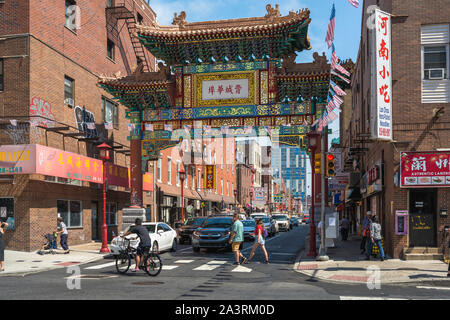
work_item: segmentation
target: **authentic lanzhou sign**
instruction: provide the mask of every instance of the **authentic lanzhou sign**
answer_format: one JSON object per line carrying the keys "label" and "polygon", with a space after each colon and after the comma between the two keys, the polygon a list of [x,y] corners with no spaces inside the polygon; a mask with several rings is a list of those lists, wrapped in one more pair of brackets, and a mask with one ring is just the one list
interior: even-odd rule
{"label": "authentic lanzhou sign", "polygon": [[400,186],[405,188],[414,187],[450,187],[450,152],[428,151],[424,152],[400,152],[401,160],[401,175],[400,177],[401,181]]}

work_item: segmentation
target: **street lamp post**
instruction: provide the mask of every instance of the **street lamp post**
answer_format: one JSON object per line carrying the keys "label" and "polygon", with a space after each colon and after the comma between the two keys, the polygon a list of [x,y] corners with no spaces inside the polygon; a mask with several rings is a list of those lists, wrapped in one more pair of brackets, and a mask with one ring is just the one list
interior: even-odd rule
{"label": "street lamp post", "polygon": [[251,191],[249,192],[250,198],[250,214],[254,213],[253,212],[252,199],[253,201],[253,191]]}
{"label": "street lamp post", "polygon": [[102,161],[103,169],[103,215],[102,238],[102,246],[100,250],[101,253],[108,253],[110,252],[107,246],[107,235],[106,212],[106,169],[105,165],[106,161],[110,159],[109,152],[111,148],[110,146],[105,143],[100,144],[96,147],[99,149],[99,156]]}
{"label": "street lamp post", "polygon": [[186,177],[186,173],[184,170],[180,170],[179,172],[179,176],[181,183],[181,220],[183,224],[184,222],[184,200],[183,196],[184,186],[184,181]]}
{"label": "street lamp post", "polygon": [[312,177],[312,184],[311,199],[312,197],[311,205],[310,228],[310,246],[308,256],[313,257],[317,257],[316,246],[316,237],[315,239],[316,228],[314,220],[315,210],[315,204],[314,206],[315,198],[315,176],[314,163],[315,155],[318,144],[319,134],[314,132],[310,132],[307,136],[308,136],[308,146],[311,153],[311,161],[312,171],[311,169]]}

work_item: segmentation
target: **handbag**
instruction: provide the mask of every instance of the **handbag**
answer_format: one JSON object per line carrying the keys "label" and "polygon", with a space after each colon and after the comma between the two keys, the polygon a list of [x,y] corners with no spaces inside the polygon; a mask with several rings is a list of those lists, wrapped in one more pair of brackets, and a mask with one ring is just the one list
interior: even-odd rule
{"label": "handbag", "polygon": [[262,234],[263,238],[267,238],[268,237],[268,233],[266,229],[264,227]]}

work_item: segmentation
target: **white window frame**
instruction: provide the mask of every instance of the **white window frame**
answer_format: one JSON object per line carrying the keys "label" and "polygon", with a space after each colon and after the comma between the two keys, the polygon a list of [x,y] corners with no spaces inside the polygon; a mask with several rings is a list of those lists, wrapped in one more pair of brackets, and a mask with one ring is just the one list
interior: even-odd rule
{"label": "white window frame", "polygon": [[192,187],[191,185],[192,190],[195,190],[195,177],[196,169],[194,166],[191,168],[192,176]]}
{"label": "white window frame", "polygon": [[[440,81],[449,80],[450,78],[450,44],[448,43],[438,43],[434,44],[422,44],[421,47],[421,67],[422,81]],[[430,79],[425,79],[424,77],[425,69],[424,53],[425,55],[424,48],[427,47],[443,47],[441,46],[445,46],[446,50],[446,64],[447,70],[446,75],[447,76],[442,79],[438,80]]]}
{"label": "white window frame", "polygon": [[198,183],[197,190],[200,191],[201,189],[202,183],[201,174],[201,170],[199,167],[198,172]]}
{"label": "white window frame", "polygon": [[160,159],[162,158],[158,159],[157,164],[157,180],[158,182],[162,182],[162,166],[161,168],[162,164],[162,159]]}
{"label": "white window frame", "polygon": [[169,156],[167,159],[168,167],[168,179],[167,183],[168,185],[172,185],[171,179],[172,177],[172,160]]}

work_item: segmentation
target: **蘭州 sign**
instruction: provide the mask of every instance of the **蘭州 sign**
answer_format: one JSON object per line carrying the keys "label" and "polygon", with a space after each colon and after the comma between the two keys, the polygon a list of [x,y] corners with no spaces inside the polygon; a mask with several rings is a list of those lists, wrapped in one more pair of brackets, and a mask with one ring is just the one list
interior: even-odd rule
{"label": "\u862d\u5dde sign", "polygon": [[404,188],[415,187],[434,187],[432,188],[441,187],[450,187],[450,152],[428,151],[430,152],[401,152],[400,155],[401,162],[400,167],[400,186]]}

